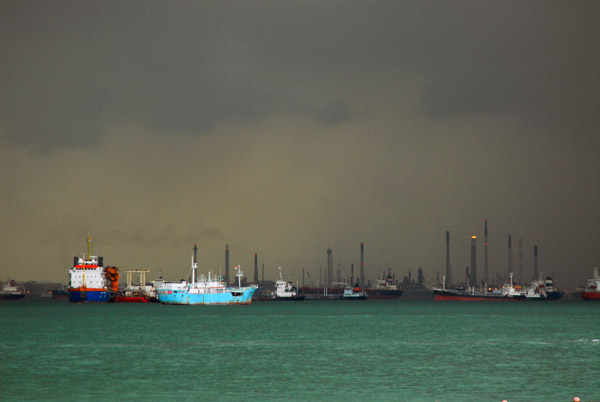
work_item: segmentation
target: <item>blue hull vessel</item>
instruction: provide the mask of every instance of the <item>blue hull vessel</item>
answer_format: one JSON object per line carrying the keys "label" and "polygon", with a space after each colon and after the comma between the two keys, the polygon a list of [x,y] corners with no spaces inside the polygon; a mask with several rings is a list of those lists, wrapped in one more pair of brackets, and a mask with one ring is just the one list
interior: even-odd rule
{"label": "blue hull vessel", "polygon": [[194,252],[192,256],[192,279],[191,284],[184,280],[180,282],[171,282],[164,283],[157,289],[158,299],[162,304],[185,305],[244,305],[252,303],[252,297],[258,286],[241,287],[241,278],[243,274],[239,266],[234,268],[238,271],[236,275],[238,279],[238,287],[230,287],[219,277],[212,276],[210,271],[207,278],[203,275],[198,279],[196,275],[197,265],[197,246],[194,244]]}
{"label": "blue hull vessel", "polygon": [[110,292],[102,290],[100,291],[89,291],[91,290],[83,291],[77,290],[69,291],[69,302],[109,302],[110,298]]}
{"label": "blue hull vessel", "polygon": [[158,292],[158,298],[161,303],[166,304],[201,305],[224,305],[251,304],[253,295],[256,289],[252,287],[246,288],[228,288],[221,292],[217,293],[191,293],[194,289],[180,289],[176,290],[160,289]]}

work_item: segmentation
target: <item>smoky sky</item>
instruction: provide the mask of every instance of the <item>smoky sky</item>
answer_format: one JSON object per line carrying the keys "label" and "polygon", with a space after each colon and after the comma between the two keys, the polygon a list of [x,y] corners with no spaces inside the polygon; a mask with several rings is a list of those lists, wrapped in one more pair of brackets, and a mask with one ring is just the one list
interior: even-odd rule
{"label": "smoky sky", "polygon": [[[359,242],[366,242],[372,278],[390,266],[399,277],[422,266],[429,281],[445,268],[445,231],[452,231],[454,267],[460,273],[470,262],[469,235],[482,235],[484,218],[490,220],[491,271],[506,271],[506,235],[523,239],[523,271],[531,271],[531,246],[538,243],[543,270],[571,287],[581,284],[600,259],[597,249],[600,215],[595,207],[600,173],[598,128],[600,8],[595,1],[316,1],[312,2],[230,1],[200,2],[178,1],[0,1],[0,106],[2,275],[25,279],[64,279],[72,253],[78,253],[88,232],[93,232],[107,259],[127,270],[143,265],[170,275],[184,275],[190,247],[197,242],[211,267],[220,266],[225,243],[248,267],[255,251],[274,273],[279,264],[298,280],[302,268],[315,272],[325,263],[328,246],[344,272],[357,263]],[[37,246],[49,257],[45,268],[35,267]]]}

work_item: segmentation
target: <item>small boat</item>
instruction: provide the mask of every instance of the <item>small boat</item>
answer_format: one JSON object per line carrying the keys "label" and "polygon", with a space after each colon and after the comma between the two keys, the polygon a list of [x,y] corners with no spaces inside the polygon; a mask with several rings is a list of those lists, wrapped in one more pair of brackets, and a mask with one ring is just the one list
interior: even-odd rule
{"label": "small boat", "polygon": [[527,290],[526,295],[527,300],[558,300],[562,298],[563,292],[555,288],[552,278],[548,276],[545,281],[541,280],[534,280],[531,285]]}
{"label": "small boat", "polygon": [[514,286],[513,281],[513,274],[511,273],[509,277],[509,282],[503,285],[501,289],[497,289],[490,291],[482,290],[475,290],[474,286],[467,289],[461,288],[457,288],[454,290],[445,289],[445,277],[444,279],[443,288],[434,288],[434,300],[439,301],[521,301],[526,299],[526,294],[522,291]]}
{"label": "small boat", "polygon": [[580,294],[583,300],[600,300],[600,278],[598,275],[598,266],[593,269],[594,277],[587,280],[587,281],[585,290]]}
{"label": "small boat", "polygon": [[252,303],[252,297],[258,286],[241,287],[241,279],[243,273],[240,267],[234,267],[237,271],[238,287],[230,287],[225,284],[220,277],[212,276],[210,270],[206,278],[203,274],[200,278],[196,279],[197,264],[196,259],[197,251],[197,247],[195,244],[192,259],[192,279],[190,284],[184,280],[177,282],[163,282],[157,290],[158,299],[162,304],[179,305],[244,305]]}
{"label": "small boat", "polygon": [[25,298],[25,289],[23,286],[19,285],[13,280],[8,280],[5,282],[1,283],[0,290],[0,300],[17,300]]}
{"label": "small boat", "polygon": [[[114,298],[114,302],[137,303],[146,303],[158,301],[156,294],[155,286],[146,284],[146,273],[151,272],[148,270],[126,270],[127,278],[127,284],[124,290],[121,290]],[[137,274],[139,278],[139,284],[135,285],[133,283],[133,274]]]}
{"label": "small boat", "polygon": [[302,301],[306,298],[304,294],[299,294],[297,289],[293,287],[292,282],[290,281],[284,281],[282,276],[281,267],[279,267],[279,271],[280,277],[276,282],[276,288],[274,293],[272,293],[271,298],[272,300],[281,301]]}
{"label": "small boat", "polygon": [[362,289],[357,285],[353,287],[349,286],[345,287],[343,295],[343,299],[348,300],[367,300],[368,296],[366,292]]}

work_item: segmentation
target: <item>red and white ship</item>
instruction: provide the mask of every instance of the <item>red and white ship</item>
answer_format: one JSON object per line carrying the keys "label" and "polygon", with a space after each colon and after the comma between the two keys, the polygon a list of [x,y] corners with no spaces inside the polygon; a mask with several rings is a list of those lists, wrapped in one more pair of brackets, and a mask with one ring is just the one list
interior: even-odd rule
{"label": "red and white ship", "polygon": [[598,266],[593,269],[594,274],[593,278],[588,279],[585,290],[581,294],[582,299],[587,300],[600,300],[600,278],[598,275]]}

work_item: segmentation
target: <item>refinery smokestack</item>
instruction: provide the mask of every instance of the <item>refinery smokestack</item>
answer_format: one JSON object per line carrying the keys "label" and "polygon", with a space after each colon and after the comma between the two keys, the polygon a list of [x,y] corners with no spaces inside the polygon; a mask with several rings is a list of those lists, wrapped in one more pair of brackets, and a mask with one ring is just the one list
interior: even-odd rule
{"label": "refinery smokestack", "polygon": [[364,287],[365,286],[364,273],[364,243],[361,243],[360,252],[360,260],[361,258],[360,267],[360,286]]}
{"label": "refinery smokestack", "polygon": [[[193,265],[196,265],[197,263],[197,252],[198,248],[196,244],[195,243],[193,250],[194,251],[193,258]],[[196,280],[196,278],[194,278],[194,283]]]}
{"label": "refinery smokestack", "polygon": [[488,262],[488,227],[487,223],[488,223],[487,219],[485,219],[484,232],[484,279],[485,283],[488,283],[489,279]]}
{"label": "refinery smokestack", "polygon": [[450,235],[448,230],[446,233],[446,284],[448,285],[452,283],[451,273],[450,262]]}
{"label": "refinery smokestack", "polygon": [[538,279],[538,246],[536,245],[534,245],[534,275],[533,279],[536,280]]}
{"label": "refinery smokestack", "polygon": [[257,253],[255,253],[254,258],[254,283],[257,284],[258,284],[258,270],[257,257]]}
{"label": "refinery smokestack", "polygon": [[476,236],[471,236],[471,279],[473,286],[478,286],[477,278],[476,263]]}
{"label": "refinery smokestack", "polygon": [[332,251],[329,247],[327,250],[327,265],[326,278],[325,282],[327,287],[330,287],[332,282],[333,276],[333,262]]}
{"label": "refinery smokestack", "polygon": [[228,284],[229,284],[229,249],[228,245],[226,245],[225,254],[225,283]]}
{"label": "refinery smokestack", "polygon": [[506,274],[511,275],[509,274],[513,273],[512,264],[512,255],[511,240],[511,236],[509,233],[508,238],[508,273]]}

